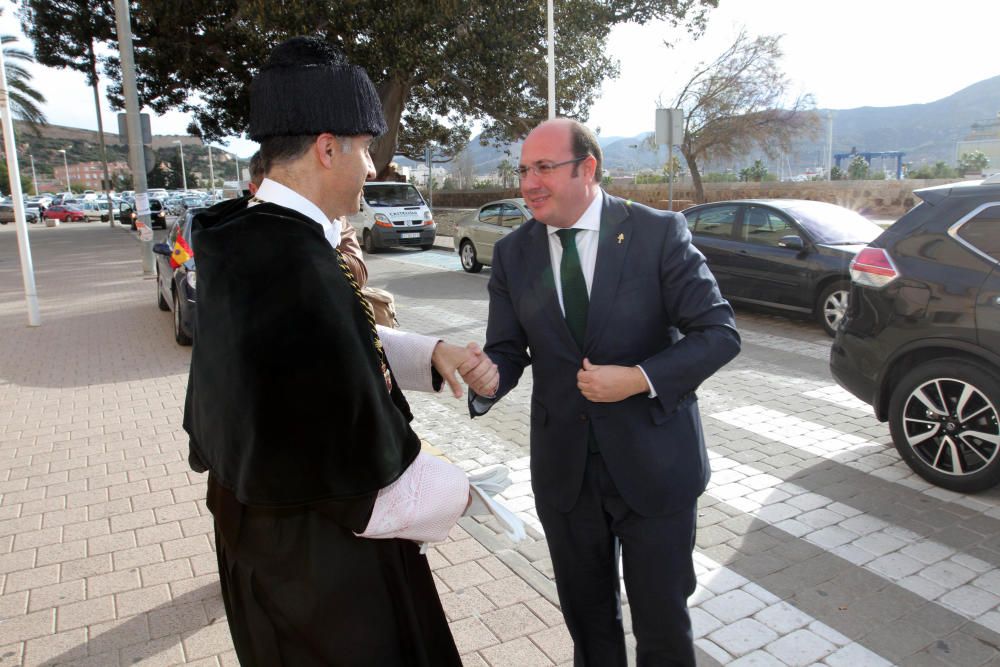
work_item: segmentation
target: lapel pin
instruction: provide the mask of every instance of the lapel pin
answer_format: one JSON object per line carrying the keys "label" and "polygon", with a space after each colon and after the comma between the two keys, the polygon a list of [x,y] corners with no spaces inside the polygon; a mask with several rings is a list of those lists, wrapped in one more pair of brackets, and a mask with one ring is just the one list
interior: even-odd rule
{"label": "lapel pin", "polygon": [[623,243],[624,239],[624,235],[623,233],[619,233],[617,237],[617,242],[619,245]]}

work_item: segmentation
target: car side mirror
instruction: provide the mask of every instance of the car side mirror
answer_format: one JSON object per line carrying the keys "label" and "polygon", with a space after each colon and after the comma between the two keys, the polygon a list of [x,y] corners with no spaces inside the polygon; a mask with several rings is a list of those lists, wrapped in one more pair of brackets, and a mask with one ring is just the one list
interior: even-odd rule
{"label": "car side mirror", "polygon": [[172,250],[168,244],[164,242],[160,242],[153,245],[152,250],[154,253],[166,256],[172,256]]}
{"label": "car side mirror", "polygon": [[800,236],[794,235],[789,235],[781,238],[778,243],[779,247],[802,251],[804,248],[804,244]]}

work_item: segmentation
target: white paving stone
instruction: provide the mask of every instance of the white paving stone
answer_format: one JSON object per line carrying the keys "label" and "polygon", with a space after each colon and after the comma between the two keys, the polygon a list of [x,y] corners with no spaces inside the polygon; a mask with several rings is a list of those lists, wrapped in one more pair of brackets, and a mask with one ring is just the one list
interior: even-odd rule
{"label": "white paving stone", "polygon": [[730,623],[751,616],[766,606],[761,600],[741,590],[734,590],[722,594],[701,604],[701,607],[724,623]]}
{"label": "white paving stone", "polygon": [[809,624],[813,621],[812,617],[786,602],[780,602],[763,609],[753,617],[763,623],[780,635],[784,635]]}
{"label": "white paving stone", "polygon": [[800,629],[780,638],[766,646],[765,650],[772,654],[789,667],[804,667],[819,661],[836,650],[837,646],[808,630]]}
{"label": "white paving stone", "polygon": [[716,643],[732,655],[739,657],[762,647],[774,641],[778,637],[776,633],[765,625],[751,618],[743,618],[712,633],[707,638]]}

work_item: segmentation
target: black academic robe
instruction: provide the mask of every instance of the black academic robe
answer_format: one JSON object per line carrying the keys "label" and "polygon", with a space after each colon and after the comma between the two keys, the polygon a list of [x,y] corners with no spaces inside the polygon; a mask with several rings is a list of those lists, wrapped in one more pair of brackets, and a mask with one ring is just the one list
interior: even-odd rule
{"label": "black academic robe", "polygon": [[195,470],[209,472],[208,505],[215,519],[220,580],[233,640],[242,666],[283,667],[396,665],[431,666],[461,664],[426,561],[414,543],[403,540],[367,540],[353,536],[367,525],[378,490],[396,480],[419,452],[419,439],[409,427],[411,414],[400,390],[387,391],[366,316],[319,225],[297,212],[270,203],[249,207],[243,199],[221,204],[198,216],[194,224],[193,245],[198,271],[197,327],[183,424],[190,437],[190,463]]}

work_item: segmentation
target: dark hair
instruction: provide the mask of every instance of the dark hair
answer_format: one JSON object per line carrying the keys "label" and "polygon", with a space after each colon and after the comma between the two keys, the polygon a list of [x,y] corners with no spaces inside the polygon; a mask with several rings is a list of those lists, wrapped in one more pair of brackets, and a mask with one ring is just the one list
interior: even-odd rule
{"label": "dark hair", "polygon": [[[580,158],[592,155],[596,160],[596,167],[594,177],[595,182],[601,183],[603,172],[602,166],[603,162],[603,154],[596,135],[586,126],[575,120],[570,124],[571,140],[571,149],[574,156]],[[577,175],[579,163],[573,165],[573,177]]]}
{"label": "dark hair", "polygon": [[251,158],[249,163],[250,181],[255,185],[259,187],[266,173],[263,164],[263,160],[261,156],[261,152],[258,150]]}
{"label": "dark hair", "polygon": [[[261,140],[259,153],[261,173],[266,174],[276,165],[294,160],[302,156],[316,140],[318,135],[284,135],[280,136],[270,136]],[[251,161],[251,178],[253,178],[253,165]]]}

